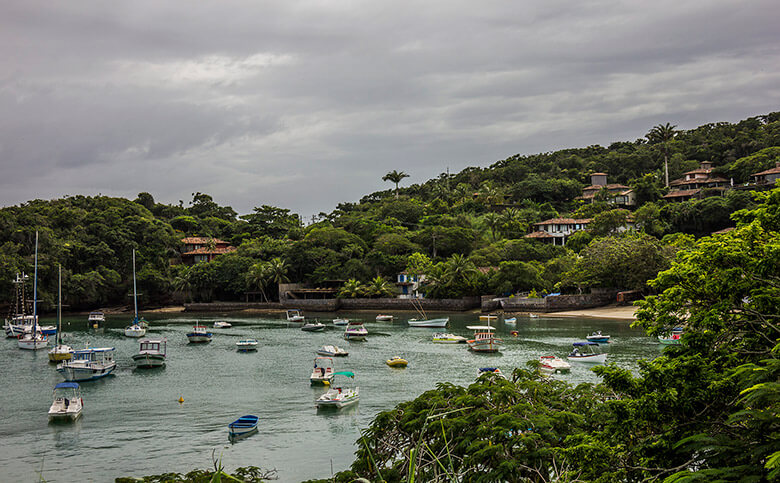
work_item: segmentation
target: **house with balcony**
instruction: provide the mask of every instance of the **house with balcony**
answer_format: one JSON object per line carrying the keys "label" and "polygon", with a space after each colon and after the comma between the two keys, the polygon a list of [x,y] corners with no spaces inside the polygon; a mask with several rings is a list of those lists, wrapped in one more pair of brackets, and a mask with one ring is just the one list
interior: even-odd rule
{"label": "house with balcony", "polygon": [[187,265],[193,265],[200,262],[210,262],[217,256],[234,251],[235,247],[231,247],[229,243],[215,238],[205,237],[188,237],[181,240],[183,244],[181,258],[183,263]]}
{"label": "house with balcony", "polygon": [[607,184],[607,173],[591,173],[591,185],[583,188],[583,194],[575,199],[580,200],[587,204],[592,203],[603,196],[603,200],[608,203],[624,207],[636,206],[636,196],[632,188],[628,186],[619,184]]}
{"label": "house with balcony", "polygon": [[713,174],[712,163],[708,161],[702,161],[699,168],[685,173],[683,177],[670,182],[670,191],[662,198],[668,201],[685,201],[696,198],[701,198],[703,189],[713,189],[723,192],[729,188],[729,180],[717,176]]}
{"label": "house with balcony", "polygon": [[411,274],[405,271],[398,274],[396,285],[399,290],[398,298],[406,299],[417,298],[424,298],[424,294],[419,291],[421,285],[425,279],[425,275]]}
{"label": "house with balcony", "polygon": [[780,161],[776,161],[776,167],[760,172],[752,174],[751,177],[756,185],[774,185],[780,177]]}
{"label": "house with balcony", "polygon": [[589,218],[585,219],[563,218],[554,218],[534,224],[534,231],[524,237],[538,240],[556,245],[564,246],[567,238],[575,232],[587,229],[588,224],[593,220]]}

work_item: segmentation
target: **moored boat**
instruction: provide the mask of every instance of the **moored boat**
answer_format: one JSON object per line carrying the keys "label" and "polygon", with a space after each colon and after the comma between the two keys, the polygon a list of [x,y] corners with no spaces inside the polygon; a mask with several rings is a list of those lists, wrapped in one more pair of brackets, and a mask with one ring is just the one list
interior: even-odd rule
{"label": "moored boat", "polygon": [[313,332],[317,332],[324,331],[325,327],[325,325],[317,321],[313,322],[308,322],[304,324],[301,328],[302,331]]}
{"label": "moored boat", "polygon": [[477,377],[485,375],[489,375],[492,377],[497,377],[507,379],[506,377],[498,367],[483,367],[478,369]]}
{"label": "moored boat", "polygon": [[314,365],[312,373],[310,377],[310,383],[313,385],[329,383],[330,384],[333,378],[334,372],[334,362],[332,358],[328,357],[316,357],[314,360]]}
{"label": "moored boat", "polygon": [[407,367],[408,363],[409,362],[405,359],[399,356],[394,356],[387,360],[386,364],[391,367],[399,367],[403,368]]}
{"label": "moored boat", "polygon": [[28,303],[26,299],[26,289],[25,284],[29,277],[23,272],[17,273],[16,277],[12,282],[15,287],[15,301],[12,309],[10,318],[5,319],[4,329],[7,337],[12,338],[20,338],[24,333],[26,328],[33,326],[33,316],[26,314]]}
{"label": "moored boat", "polygon": [[228,322],[224,321],[218,321],[213,323],[213,328],[231,328],[232,326],[233,325]]}
{"label": "moored boat", "polygon": [[467,341],[470,350],[477,352],[491,353],[498,352],[503,341],[495,336],[494,331],[496,329],[489,325],[485,326],[467,326],[468,329],[475,331],[473,339]]}
{"label": "moored boat", "polygon": [[363,325],[362,321],[350,321],[344,333],[345,340],[352,341],[365,341],[367,337],[368,333],[367,329]]}
{"label": "moored boat", "polygon": [[505,318],[504,321],[507,324],[515,324],[517,321],[516,317],[511,317],[509,318]]}
{"label": "moored boat", "polygon": [[348,356],[348,352],[345,350],[334,345],[324,345],[319,349],[315,352],[319,355],[331,357],[344,357]]}
{"label": "moored boat", "polygon": [[92,311],[88,316],[88,327],[90,328],[97,329],[101,327],[105,324],[105,316],[102,312],[96,311]]}
{"label": "moored boat", "polygon": [[600,353],[599,344],[595,342],[576,342],[571,345],[573,345],[573,350],[567,357],[568,360],[572,362],[598,363],[605,364],[607,355],[606,353]]}
{"label": "moored boat", "polygon": [[375,320],[378,321],[393,321],[394,315],[380,314],[376,316]]}
{"label": "moored boat", "polygon": [[610,340],[611,336],[609,335],[603,335],[601,331],[597,331],[585,337],[587,340],[591,342],[604,343],[608,343]]}
{"label": "moored boat", "polygon": [[540,356],[540,362],[539,371],[545,374],[551,375],[551,374],[567,372],[570,370],[571,366],[569,363],[560,358],[556,356]]}
{"label": "moored boat", "polygon": [[[329,390],[315,400],[315,405],[318,409],[323,408],[335,408],[339,409],[359,402],[359,387],[334,387],[332,383]],[[350,378],[354,378],[354,373],[350,371],[341,371],[333,374],[335,380],[335,376],[345,376]]]}
{"label": "moored boat", "polygon": [[62,319],[61,315],[62,311],[62,303],[61,282],[62,278],[61,273],[61,265],[59,266],[58,285],[58,306],[57,310],[58,328],[56,335],[55,346],[49,351],[48,356],[49,360],[53,362],[60,362],[65,360],[69,360],[72,356],[73,350],[69,345],[62,344],[62,336],[61,332],[62,323]]}
{"label": "moored boat", "polygon": [[139,353],[133,355],[132,358],[137,368],[156,368],[164,366],[167,353],[167,339],[145,339],[140,341]]}
{"label": "moored boat", "polygon": [[445,328],[449,321],[449,317],[444,318],[428,319],[422,320],[412,319],[408,320],[408,325],[411,327],[418,327],[441,328]]}
{"label": "moored boat", "polygon": [[232,422],[228,426],[230,438],[231,437],[246,435],[256,430],[259,419],[257,416],[251,415],[245,415]]}
{"label": "moored boat", "polygon": [[288,322],[304,322],[305,318],[302,314],[300,310],[296,309],[288,309],[286,312],[286,317]]}
{"label": "moored boat", "polygon": [[80,417],[83,407],[83,401],[80,392],[80,387],[78,383],[74,382],[63,382],[55,385],[53,397],[53,402],[48,412],[48,417],[50,421],[57,421],[61,420],[70,421],[74,421]]}
{"label": "moored boat", "polygon": [[349,321],[349,319],[343,318],[337,318],[332,321],[334,326],[344,326],[348,325]]}
{"label": "moored boat", "polygon": [[480,315],[479,318],[480,320],[485,321],[492,321],[497,319],[498,318],[496,315],[492,314],[487,314],[483,315]]}
{"label": "moored boat", "polygon": [[670,334],[661,336],[659,334],[658,338],[659,342],[664,345],[677,345],[681,343],[681,337],[683,333],[683,327],[675,327]]}
{"label": "moored boat", "polygon": [[257,351],[258,343],[257,339],[243,339],[236,342],[237,350],[240,352],[244,352]]}
{"label": "moored boat", "polygon": [[186,334],[187,337],[190,343],[207,343],[212,340],[213,334],[209,332],[207,327],[203,325],[196,323],[193,327],[191,331]]}
{"label": "moored boat", "polygon": [[130,326],[126,327],[124,331],[125,336],[136,338],[143,337],[146,333],[146,327],[143,325],[149,326],[145,323],[142,325],[138,315],[136,278],[135,265],[135,248],[132,252],[133,282],[133,290],[134,312],[134,318]]}
{"label": "moored boat", "polygon": [[33,296],[33,308],[32,325],[29,329],[25,328],[25,332],[18,340],[18,348],[28,350],[38,350],[48,347],[48,337],[42,333],[38,325],[37,306],[37,283],[38,261],[38,233],[36,230],[35,247],[35,270]]}
{"label": "moored boat", "polygon": [[57,367],[57,371],[63,376],[66,381],[85,381],[97,379],[104,377],[110,374],[115,370],[116,366],[114,359],[115,348],[111,347],[105,348],[88,348],[74,351],[71,359],[60,363]]}
{"label": "moored boat", "polygon": [[461,336],[450,333],[445,333],[442,332],[433,334],[432,341],[435,343],[450,344],[465,343],[468,339],[465,337]]}

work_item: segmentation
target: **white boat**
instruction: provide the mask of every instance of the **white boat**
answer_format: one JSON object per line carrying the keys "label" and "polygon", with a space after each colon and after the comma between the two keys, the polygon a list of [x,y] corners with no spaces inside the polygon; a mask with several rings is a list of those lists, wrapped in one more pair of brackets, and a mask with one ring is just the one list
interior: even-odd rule
{"label": "white boat", "polygon": [[557,373],[568,372],[572,366],[569,363],[560,358],[556,356],[540,356],[540,362],[539,371],[545,374],[551,375]]}
{"label": "white boat", "polygon": [[334,360],[330,357],[316,357],[314,360],[314,365],[312,373],[310,377],[310,382],[312,385],[323,384],[330,384],[333,378],[334,372]]}
{"label": "white boat", "polygon": [[132,249],[132,256],[133,278],[133,290],[134,312],[134,318],[130,326],[126,327],[124,331],[125,336],[136,338],[143,337],[146,333],[146,329],[147,323],[138,318],[137,295],[135,263],[135,249]]}
{"label": "white boat", "polygon": [[101,327],[105,324],[105,316],[102,312],[94,311],[89,314],[88,319],[88,327],[90,328],[97,329]]}
{"label": "white boat", "polygon": [[529,317],[532,318],[537,318],[540,316],[537,314],[533,313],[529,313]]}
{"label": "white boat", "polygon": [[50,361],[55,362],[60,362],[65,360],[69,360],[72,356],[73,350],[69,345],[62,344],[61,324],[62,320],[61,313],[62,306],[61,279],[62,279],[61,272],[61,265],[59,266],[58,285],[58,307],[57,312],[58,324],[58,328],[55,341],[56,345],[49,351],[48,356]]}
{"label": "white boat", "polygon": [[324,331],[325,327],[325,325],[317,321],[315,322],[308,322],[304,324],[301,328],[302,331],[313,332],[317,332]]}
{"label": "white boat", "polygon": [[496,320],[498,317],[495,315],[491,314],[487,314],[485,315],[480,315],[479,318],[480,320],[489,321]]}
{"label": "white boat", "polygon": [[449,333],[434,333],[432,340],[435,343],[450,344],[465,343],[468,339],[465,337],[456,335]]}
{"label": "white boat", "polygon": [[375,320],[378,321],[393,321],[394,316],[392,315],[380,314],[378,315],[377,315]]}
{"label": "white boat", "polygon": [[468,329],[475,331],[473,339],[468,340],[469,349],[475,352],[482,352],[489,353],[498,352],[503,341],[495,336],[494,331],[496,329],[488,325],[486,326],[467,326]]}
{"label": "white boat", "polygon": [[33,315],[26,315],[27,305],[25,284],[29,277],[23,272],[17,273],[16,277],[12,282],[15,287],[15,298],[14,307],[11,312],[13,315],[9,318],[5,319],[4,328],[7,337],[12,338],[18,338],[24,334],[25,328],[33,325]]}
{"label": "white boat", "polygon": [[510,318],[505,318],[504,321],[507,324],[515,324],[517,321],[516,317],[512,317]]}
{"label": "white boat", "polygon": [[50,421],[74,421],[80,417],[83,407],[83,401],[81,397],[79,384],[75,382],[63,382],[55,385],[53,397],[53,402],[48,412],[48,417]]}
{"label": "white boat", "polygon": [[112,373],[116,367],[116,363],[114,359],[115,348],[112,347],[108,348],[88,348],[74,351],[73,356],[70,360],[64,361],[57,366],[57,371],[63,376],[66,381],[85,381],[92,380],[104,377]]}
{"label": "white boat", "polygon": [[567,357],[568,360],[572,362],[597,363],[604,364],[606,361],[607,354],[600,352],[599,344],[595,342],[575,342],[573,345],[573,350]]}
{"label": "white boat", "polygon": [[658,336],[659,342],[664,345],[677,345],[681,343],[681,337],[683,333],[683,327],[675,327],[670,334],[663,336]]}
{"label": "white boat", "polygon": [[137,368],[154,368],[163,367],[165,364],[167,344],[167,340],[163,339],[145,339],[140,341],[139,352],[132,356]]}
{"label": "white boat", "polygon": [[288,322],[304,322],[305,318],[301,313],[301,311],[297,309],[290,309],[286,311],[286,317]]}
{"label": "white boat", "polygon": [[487,374],[491,377],[498,377],[503,379],[507,379],[506,377],[498,367],[483,367],[478,369],[477,377],[479,377]]}
{"label": "white boat", "polygon": [[343,318],[337,318],[332,321],[334,326],[344,326],[348,325],[349,321],[349,319]]}
{"label": "white boat", "polygon": [[325,345],[315,352],[319,355],[331,357],[344,357],[348,356],[348,352],[345,350],[334,345]]}
{"label": "white boat", "polygon": [[193,327],[191,331],[186,334],[187,337],[190,343],[207,343],[211,341],[213,334],[209,332],[207,327],[196,323]]}
{"label": "white boat", "polygon": [[602,335],[601,331],[597,331],[585,337],[587,340],[592,342],[603,343],[608,343],[610,340],[611,336],[609,335]]}
{"label": "white boat", "polygon": [[430,319],[422,320],[412,319],[408,320],[408,325],[412,327],[418,327],[441,328],[445,328],[450,319],[447,317],[445,318]]}
{"label": "white boat", "polygon": [[[331,407],[339,409],[359,402],[359,389],[357,386],[353,388],[341,387],[342,386],[335,387],[331,384],[330,389],[314,401],[317,408],[329,408]],[[334,380],[336,376],[344,376],[354,378],[354,373],[347,371],[341,371],[333,374]]]}
{"label": "white boat", "polygon": [[29,331],[26,331],[18,340],[18,348],[28,350],[37,350],[46,348],[48,345],[48,337],[41,332],[40,328],[37,324],[38,319],[37,312],[37,280],[38,258],[38,233],[36,230],[35,253],[35,271],[34,278],[33,301],[33,314],[32,325]]}
{"label": "white boat", "polygon": [[257,339],[243,339],[236,342],[237,350],[240,352],[244,352],[257,351],[258,343]]}
{"label": "white boat", "polygon": [[362,321],[350,321],[344,333],[345,340],[352,341],[365,341],[367,337],[368,333],[367,329],[363,325]]}
{"label": "white boat", "polygon": [[218,321],[213,323],[213,328],[231,328],[232,326],[233,325],[228,322],[224,321]]}

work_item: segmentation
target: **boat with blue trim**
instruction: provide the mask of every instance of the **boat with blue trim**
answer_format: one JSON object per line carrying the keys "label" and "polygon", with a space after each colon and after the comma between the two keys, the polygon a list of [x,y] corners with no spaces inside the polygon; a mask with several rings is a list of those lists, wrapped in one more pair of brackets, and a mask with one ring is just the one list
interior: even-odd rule
{"label": "boat with blue trim", "polygon": [[57,366],[57,371],[63,376],[66,381],[86,381],[98,379],[110,375],[116,368],[116,362],[114,361],[115,347],[107,347],[105,348],[87,348],[74,351],[71,359],[63,362]]}
{"label": "boat with blue trim", "polygon": [[256,430],[259,419],[257,416],[251,415],[246,415],[239,418],[228,425],[230,437],[243,436]]}

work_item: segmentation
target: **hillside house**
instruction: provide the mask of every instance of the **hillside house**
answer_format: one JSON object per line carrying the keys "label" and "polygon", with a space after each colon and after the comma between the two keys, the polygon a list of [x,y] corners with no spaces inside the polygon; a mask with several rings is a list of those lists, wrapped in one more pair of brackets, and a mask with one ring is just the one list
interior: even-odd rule
{"label": "hillside house", "polygon": [[780,179],[780,161],[777,161],[775,167],[764,171],[752,174],[751,176],[753,179],[755,184],[760,185],[771,185],[776,184],[777,180]]}
{"label": "hillside house", "polygon": [[406,299],[417,298],[424,298],[424,295],[419,291],[420,285],[425,281],[425,275],[410,274],[405,271],[398,274],[396,285],[399,290],[398,298]]}
{"label": "hillside house", "polygon": [[181,240],[183,244],[181,258],[183,263],[187,265],[193,265],[199,262],[210,262],[217,256],[234,251],[235,247],[230,246],[229,243],[218,239],[207,237],[188,237]]}
{"label": "hillside house", "polygon": [[617,184],[607,184],[607,173],[594,173],[590,175],[591,179],[591,185],[583,188],[583,194],[575,199],[581,200],[587,204],[593,203],[598,198],[600,193],[604,193],[606,202],[612,204],[625,207],[636,205],[636,196],[633,190],[628,186]]}
{"label": "hillside house", "polygon": [[701,198],[702,190],[706,188],[724,191],[729,187],[729,180],[713,175],[712,163],[708,161],[701,161],[700,168],[686,172],[682,178],[670,182],[671,191],[662,198],[668,201],[686,201],[695,198]]}
{"label": "hillside house", "polygon": [[534,231],[524,238],[535,239],[556,245],[564,246],[567,238],[575,232],[587,229],[587,225],[593,220],[591,219],[554,218],[534,224]]}

